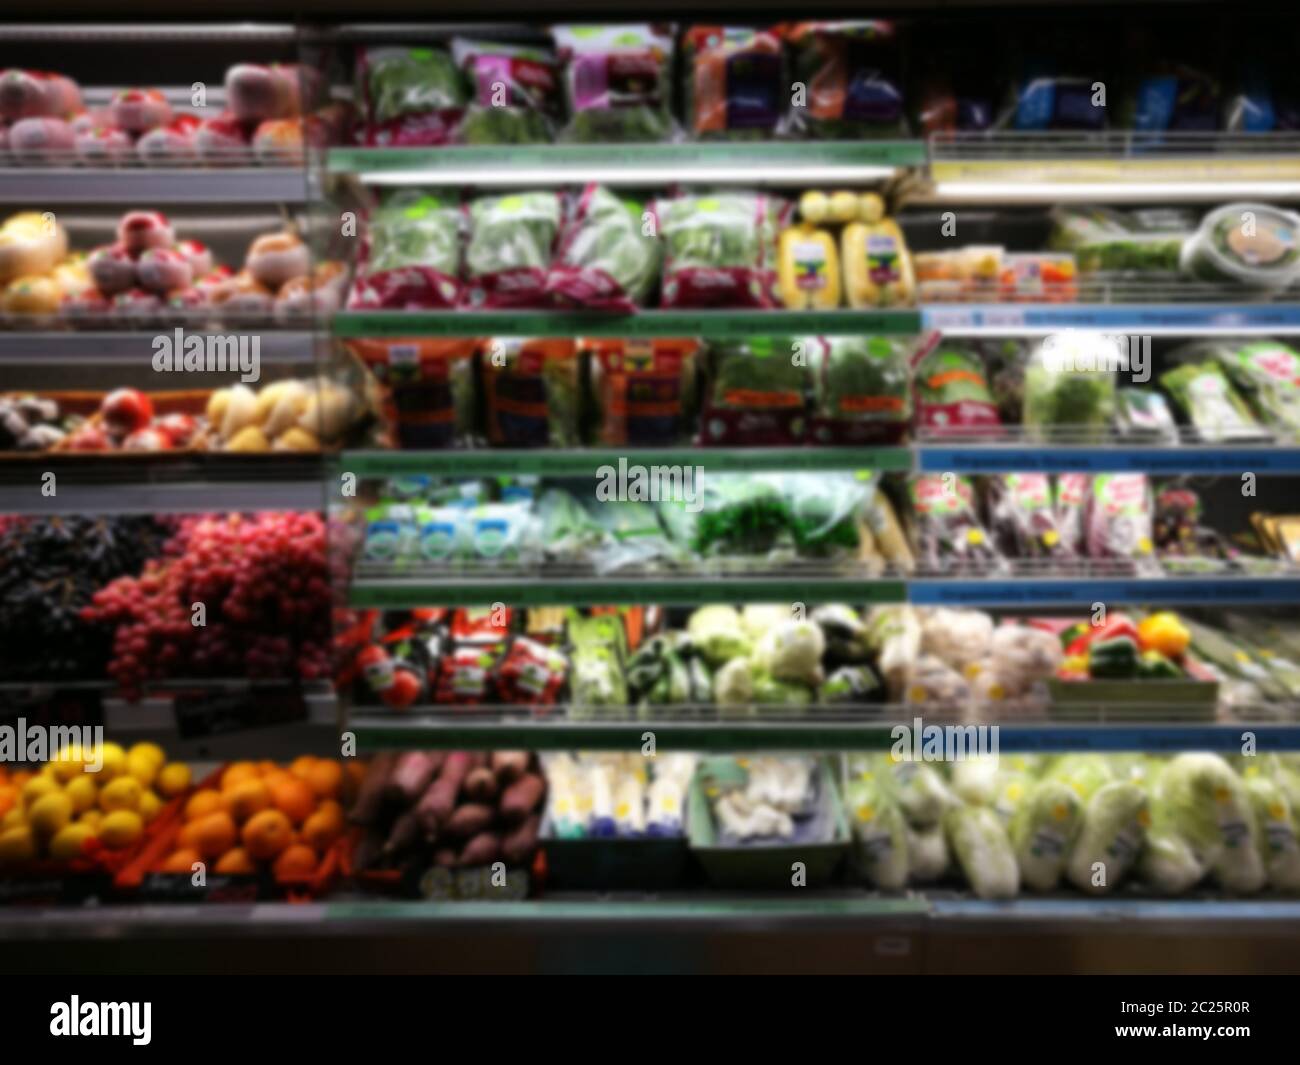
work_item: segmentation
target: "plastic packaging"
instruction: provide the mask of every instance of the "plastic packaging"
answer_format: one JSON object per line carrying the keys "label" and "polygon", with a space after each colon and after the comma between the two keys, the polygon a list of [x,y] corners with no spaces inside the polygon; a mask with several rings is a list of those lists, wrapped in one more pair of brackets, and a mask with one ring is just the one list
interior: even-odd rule
{"label": "plastic packaging", "polygon": [[461,232],[462,214],[460,208],[420,189],[401,189],[388,192],[371,213],[348,305],[355,309],[429,309],[455,306],[460,298]]}
{"label": "plastic packaging", "polygon": [[922,565],[932,572],[987,573],[1005,569],[1005,562],[977,516],[973,486],[968,478],[947,474],[928,474],[915,477],[911,483],[911,501],[916,523],[917,548]]}
{"label": "plastic packaging", "polygon": [[561,202],[554,192],[521,192],[498,196],[479,197],[470,204],[471,233],[465,254],[468,304],[476,308],[523,307],[543,306],[550,301],[545,287],[561,219]]}
{"label": "plastic packaging", "polygon": [[916,420],[922,431],[932,435],[996,435],[1001,428],[997,407],[990,392],[984,364],[977,352],[962,345],[942,342],[921,359],[915,370]]}
{"label": "plastic packaging", "polygon": [[793,80],[806,86],[807,98],[803,105],[790,107],[789,126],[819,140],[906,136],[905,105],[894,24],[883,20],[797,22],[785,30],[793,55]]}
{"label": "plastic packaging", "polygon": [[558,25],[551,28],[561,60],[570,120],[560,136],[563,140],[595,143],[669,140],[676,127],[671,112],[674,43],[671,30],[662,30],[649,24],[621,24],[617,25]]}
{"label": "plastic packaging", "polygon": [[654,339],[591,339],[583,343],[591,355],[591,392],[595,407],[595,440],[602,445],[663,446],[684,442],[695,423],[697,359],[700,345],[696,340]]}
{"label": "plastic packaging", "polygon": [[491,338],[484,342],[481,362],[487,437],[493,445],[515,447],[573,447],[579,443],[577,414],[578,392],[576,346],[573,340],[549,339]]}
{"label": "plastic packaging", "polygon": [[1030,439],[1050,441],[1064,434],[1070,443],[1088,443],[1103,440],[1115,414],[1116,369],[1121,361],[1114,339],[1090,333],[1065,333],[1048,337],[1032,354],[1026,368],[1023,421]]}
{"label": "plastic packaging", "polygon": [[683,36],[683,56],[686,66],[684,82],[685,109],[689,134],[696,139],[769,139],[775,132],[785,110],[788,87],[781,36],[775,30],[703,25],[690,27]]}
{"label": "plastic packaging", "polygon": [[704,400],[700,420],[701,441],[706,444],[741,444],[752,446],[792,444],[802,440],[806,431],[810,356],[823,342],[817,339],[755,337],[744,341],[719,342],[710,348]]}
{"label": "plastic packaging", "polygon": [[538,144],[551,142],[554,138],[562,106],[558,60],[553,52],[532,46],[455,38],[452,42],[452,55],[472,87],[472,96],[458,130],[458,140],[467,144]]}
{"label": "plastic packaging", "polygon": [[645,302],[659,276],[660,252],[658,241],[644,232],[641,205],[633,200],[623,200],[601,186],[589,185],[579,195],[560,232],[558,248],[546,281],[546,291],[565,305],[629,313]]}
{"label": "plastic packaging", "polygon": [[469,97],[462,76],[451,56],[441,49],[429,47],[377,47],[362,49],[357,63],[358,93],[365,115],[365,123],[360,133],[362,143],[368,146],[430,146],[451,143]]}
{"label": "plastic packaging", "polygon": [[1289,287],[1300,274],[1300,214],[1263,204],[1235,202],[1212,210],[1203,218],[1199,227],[1183,246],[1180,265],[1183,272],[1205,281],[1234,282],[1253,289],[1278,290]]}

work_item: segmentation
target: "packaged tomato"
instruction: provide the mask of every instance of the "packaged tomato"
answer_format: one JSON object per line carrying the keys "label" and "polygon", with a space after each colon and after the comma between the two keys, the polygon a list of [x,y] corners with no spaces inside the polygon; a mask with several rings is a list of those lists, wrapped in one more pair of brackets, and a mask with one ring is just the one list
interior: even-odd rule
{"label": "packaged tomato", "polygon": [[683,442],[695,420],[697,354],[701,345],[694,339],[616,339],[592,338],[581,343],[591,356],[591,387],[596,410],[595,440],[602,445],[665,446]]}
{"label": "packaged tomato", "polygon": [[564,683],[567,671],[567,660],[562,653],[539,642],[523,637],[516,637],[497,668],[496,687],[498,696],[502,702],[521,704],[550,704],[555,702]]}

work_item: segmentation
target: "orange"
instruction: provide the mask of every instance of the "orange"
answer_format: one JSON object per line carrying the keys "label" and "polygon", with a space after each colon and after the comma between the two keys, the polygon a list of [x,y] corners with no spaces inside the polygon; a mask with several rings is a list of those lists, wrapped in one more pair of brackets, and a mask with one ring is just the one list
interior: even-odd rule
{"label": "orange", "polygon": [[287,776],[282,779],[271,780],[268,784],[273,805],[296,825],[301,824],[316,808],[316,797],[310,787],[295,777]]}
{"label": "orange", "polygon": [[184,816],[187,821],[191,821],[221,810],[223,806],[221,793],[213,789],[205,788],[194,793],[186,803],[184,810]]}
{"label": "orange", "polygon": [[269,860],[284,851],[292,843],[293,829],[288,818],[278,810],[264,810],[254,815],[243,827],[241,836],[244,847],[252,858],[259,860]]}
{"label": "orange", "polygon": [[13,787],[21,792],[22,787],[35,775],[35,771],[23,769],[13,771],[10,782]]}
{"label": "orange", "polygon": [[202,858],[198,851],[188,847],[181,847],[172,853],[163,863],[159,871],[166,873],[172,873],[188,875],[193,874],[193,865],[197,862],[202,862]]}
{"label": "orange", "polygon": [[9,770],[7,766],[0,764],[0,784],[7,784],[9,780]]}
{"label": "orange", "polygon": [[224,795],[225,807],[237,823],[242,823],[255,814],[271,806],[271,792],[261,780],[249,780],[232,786]]}
{"label": "orange", "polygon": [[273,869],[277,876],[282,877],[308,876],[315,872],[317,862],[316,855],[312,848],[304,844],[293,844],[284,850],[275,861]]}
{"label": "orange", "polygon": [[223,811],[210,814],[186,826],[186,830],[194,828],[193,845],[200,854],[208,858],[216,858],[236,845],[238,833],[235,823],[229,814]]}
{"label": "orange", "polygon": [[224,770],[220,779],[220,787],[223,792],[228,791],[237,784],[250,780],[258,779],[260,775],[255,764],[249,761],[233,762]]}
{"label": "orange", "polygon": [[263,760],[256,763],[256,767],[261,775],[264,776],[280,769],[280,766],[275,762],[271,760]]}
{"label": "orange", "polygon": [[305,781],[309,779],[310,774],[317,761],[316,757],[309,755],[303,755],[294,759],[288,768],[289,772],[294,776]]}
{"label": "orange", "polygon": [[183,825],[176,838],[176,843],[178,848],[192,849],[197,851],[198,831],[198,826],[204,817],[200,817]]}
{"label": "orange", "polygon": [[246,850],[241,847],[234,847],[225,853],[217,862],[213,868],[213,872],[220,875],[249,874],[255,873],[256,869]]}
{"label": "orange", "polygon": [[17,804],[18,797],[18,793],[17,789],[7,783],[5,784],[0,784],[0,818]]}
{"label": "orange", "polygon": [[367,773],[367,764],[360,759],[352,758],[345,763],[345,773],[341,797],[350,803],[356,796]]}
{"label": "orange", "polygon": [[304,841],[318,852],[324,852],[335,839],[337,839],[342,830],[342,822],[336,822],[329,811],[322,809],[314,813],[304,822],[301,835]]}
{"label": "orange", "polygon": [[342,784],[343,771],[339,763],[324,759],[319,759],[308,770],[305,781],[317,797],[322,799],[338,797]]}

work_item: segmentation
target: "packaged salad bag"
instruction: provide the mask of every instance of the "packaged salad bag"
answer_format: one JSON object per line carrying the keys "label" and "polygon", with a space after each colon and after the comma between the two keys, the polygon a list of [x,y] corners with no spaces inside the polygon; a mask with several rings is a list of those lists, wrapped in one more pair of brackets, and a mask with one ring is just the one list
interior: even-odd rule
{"label": "packaged salad bag", "polygon": [[618,339],[592,338],[582,343],[590,356],[590,380],[594,411],[594,436],[597,443],[607,446],[668,446],[686,441],[693,425],[697,396],[696,377],[700,343],[693,339]]}
{"label": "packaged salad bag", "polygon": [[813,401],[809,422],[810,436],[816,443],[846,445],[876,443],[897,443],[904,435],[911,419],[909,360],[912,346],[911,341],[903,338],[838,336],[824,338],[812,348],[811,371]]}
{"label": "packaged salad bag", "polygon": [[396,438],[389,443],[403,449],[435,449],[475,444],[477,435],[473,357],[478,342],[470,338],[425,338],[358,339],[347,341],[348,349],[372,371],[380,387],[380,404],[384,423],[392,428]]}
{"label": "packaged salad bag", "polygon": [[790,128],[810,136],[823,139],[906,136],[905,104],[894,23],[881,20],[846,21],[800,22],[785,26],[785,36],[793,52],[792,79],[806,86],[805,106],[790,106]]}
{"label": "packaged salad bag", "polygon": [[459,206],[421,189],[403,188],[388,191],[369,215],[348,306],[354,309],[422,309],[454,307],[461,297],[461,230],[464,217]]}
{"label": "packaged salad bag", "polygon": [[809,355],[821,341],[814,338],[781,338],[757,337],[742,341],[719,342],[710,348],[708,369],[700,420],[700,437],[703,444],[785,445],[802,441],[806,430]]}
{"label": "packaged salad bag", "polygon": [[676,129],[671,110],[674,48],[673,27],[654,24],[619,25],[556,25],[551,30],[559,56],[569,115],[568,123],[561,133],[561,140],[592,143],[661,141],[670,139]]}
{"label": "packaged salad bag", "polygon": [[647,229],[640,202],[621,199],[606,188],[592,184],[581,190],[569,211],[561,231],[555,258],[547,275],[546,289],[560,304],[629,313],[646,301],[658,278],[660,259],[659,241]]}
{"label": "packaged salad bag", "polygon": [[488,338],[483,344],[481,359],[486,429],[489,442],[496,446],[519,447],[572,447],[578,445],[578,376],[575,340],[569,339]]}
{"label": "packaged salad bag", "polygon": [[368,47],[361,50],[357,62],[357,96],[364,115],[359,134],[359,141],[366,146],[431,146],[451,143],[469,100],[465,81],[454,59],[443,49],[432,47]]}
{"label": "packaged salad bag", "polygon": [[452,42],[452,56],[471,87],[471,97],[458,130],[458,141],[467,144],[520,144],[553,142],[563,107],[558,59],[552,51],[530,45],[511,44],[456,38]]}
{"label": "packaged salad bag", "polygon": [[467,303],[476,308],[527,307],[545,306],[549,301],[546,283],[561,219],[561,202],[556,193],[539,191],[480,197],[469,204],[470,236],[465,255]]}

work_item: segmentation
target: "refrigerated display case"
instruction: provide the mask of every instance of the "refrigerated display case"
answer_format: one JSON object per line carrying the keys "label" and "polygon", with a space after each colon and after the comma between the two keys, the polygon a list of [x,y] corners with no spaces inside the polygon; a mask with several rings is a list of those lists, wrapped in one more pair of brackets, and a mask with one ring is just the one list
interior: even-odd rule
{"label": "refrigerated display case", "polygon": [[[1292,504],[1300,463],[1300,161],[1294,91],[1280,56],[1228,54],[1219,5],[1138,6],[1109,29],[1050,3],[977,13],[918,4],[888,20],[790,24],[733,9],[724,25],[601,24],[356,22],[2,25],[1,247],[0,449],[0,724],[102,726],[110,773],[63,802],[83,755],[0,767],[0,938],[25,971],[230,968],[360,971],[1293,971],[1300,932],[1300,522]],[[130,807],[141,823],[105,832],[102,817]],[[1278,23],[1238,11],[1262,41]]]}

